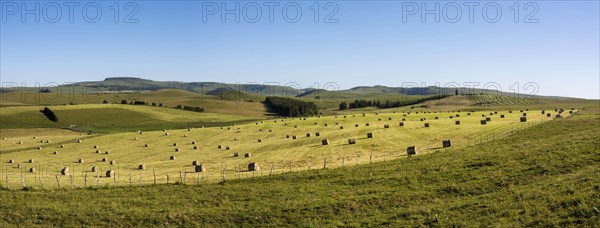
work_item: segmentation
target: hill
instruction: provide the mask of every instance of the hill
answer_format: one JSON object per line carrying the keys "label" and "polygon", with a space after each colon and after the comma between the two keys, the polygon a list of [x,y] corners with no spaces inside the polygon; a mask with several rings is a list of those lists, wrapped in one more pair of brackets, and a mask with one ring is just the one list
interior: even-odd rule
{"label": "hill", "polygon": [[152,186],[51,191],[0,191],[0,226],[7,226],[149,226],[161,225],[192,226],[389,226],[562,226],[593,227],[600,217],[600,177],[597,173],[600,154],[597,142],[600,131],[600,111],[596,108],[581,113],[572,118],[558,120],[536,126],[503,139],[467,147],[445,150],[425,155],[366,165],[288,173],[281,175],[229,181],[217,184],[184,185],[178,184]]}

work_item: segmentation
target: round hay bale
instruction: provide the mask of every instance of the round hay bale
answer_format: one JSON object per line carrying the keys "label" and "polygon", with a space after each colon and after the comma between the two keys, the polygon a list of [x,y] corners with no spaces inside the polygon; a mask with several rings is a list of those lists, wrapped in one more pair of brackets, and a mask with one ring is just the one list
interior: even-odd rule
{"label": "round hay bale", "polygon": [[447,139],[448,140],[443,140],[442,143],[444,148],[451,147],[451,140]]}
{"label": "round hay bale", "polygon": [[51,141],[50,140],[46,140],[46,143],[51,143]]}
{"label": "round hay bale", "polygon": [[105,154],[110,154],[110,152],[111,151],[107,150],[106,149]]}
{"label": "round hay bale", "polygon": [[188,135],[186,134],[184,134],[184,137],[188,137]]}
{"label": "round hay bale", "polygon": [[527,115],[527,113],[523,113],[523,115],[521,116],[526,117]]}
{"label": "round hay bale", "polygon": [[374,138],[374,134],[372,133],[367,133],[367,138]]}
{"label": "round hay bale", "polygon": [[344,127],[342,126],[340,126],[340,129],[344,129]]}
{"label": "round hay bale", "polygon": [[326,139],[322,140],[322,145],[329,145],[330,142],[329,139]]}
{"label": "round hay bale", "polygon": [[29,159],[28,162],[30,163],[34,163],[34,159]]}
{"label": "round hay bale", "polygon": [[98,170],[99,169],[95,166],[94,165],[91,169],[92,172],[97,172]]}
{"label": "round hay bale", "polygon": [[490,117],[486,117],[486,121],[490,122],[491,120],[491,118]]}
{"label": "round hay bale", "polygon": [[327,125],[329,124],[324,124],[325,127],[329,126]]}
{"label": "round hay bale", "polygon": [[228,146],[226,146],[226,150],[230,150],[230,147]]}
{"label": "round hay bale", "polygon": [[436,115],[435,120],[438,120],[440,118],[437,116]]}
{"label": "round hay bale", "polygon": [[193,150],[197,150],[199,148],[197,146],[193,146]]}
{"label": "round hay bale", "polygon": [[43,148],[40,146],[39,145],[38,150],[42,150]]}
{"label": "round hay bale", "polygon": [[84,163],[84,159],[78,159],[78,163]]}
{"label": "round hay bale", "polygon": [[99,149],[99,146],[98,145],[94,145],[94,149]]}
{"label": "round hay bale", "polygon": [[61,170],[61,174],[64,175],[69,175],[69,168],[67,167],[63,167]]}
{"label": "round hay bale", "polygon": [[527,118],[523,116],[524,117],[520,117],[520,122],[527,122]]}
{"label": "round hay bale", "polygon": [[251,171],[260,171],[260,167],[259,167],[258,163],[254,162],[253,163],[249,163],[248,166],[248,170]]}
{"label": "round hay bale", "polygon": [[65,145],[60,145],[60,148],[65,148]]}
{"label": "round hay bale", "polygon": [[355,138],[352,138],[348,139],[348,143],[351,144],[349,145],[356,144],[356,139]]}
{"label": "round hay bale", "polygon": [[57,155],[58,153],[58,151],[54,151],[53,154]]}
{"label": "round hay bale", "polygon": [[386,127],[386,129],[390,127],[389,124],[385,124],[384,127],[385,129]]}
{"label": "round hay bale", "polygon": [[163,135],[168,136],[169,136],[169,133],[166,133]]}
{"label": "round hay bale", "polygon": [[14,163],[14,161],[15,160],[12,159],[8,160],[8,163]]}
{"label": "round hay bale", "polygon": [[36,171],[35,167],[31,167],[29,170],[29,172],[33,173],[37,172]]}
{"label": "round hay bale", "polygon": [[102,158],[101,161],[103,162],[107,162],[109,160],[106,158]]}
{"label": "round hay bale", "polygon": [[417,153],[417,151],[415,146],[411,146],[407,147],[407,155],[409,156],[418,154]]}
{"label": "round hay bale", "polygon": [[429,128],[430,126],[430,124],[429,123],[425,123],[424,126],[425,128]]}
{"label": "round hay bale", "polygon": [[176,146],[177,146],[177,143],[174,143],[171,145]]}
{"label": "round hay bale", "polygon": [[106,173],[106,177],[114,177],[115,175],[115,171],[113,170],[107,170]]}
{"label": "round hay bale", "polygon": [[146,168],[147,167],[143,164],[139,164],[138,166],[138,170],[145,170]]}
{"label": "round hay bale", "polygon": [[319,134],[321,133],[317,132],[316,131],[315,136],[319,137],[321,135]]}
{"label": "round hay bale", "polygon": [[82,143],[82,140],[79,140],[76,142],[81,143]]}
{"label": "round hay bale", "polygon": [[455,121],[455,125],[460,125],[462,123],[459,121]]}
{"label": "round hay bale", "polygon": [[175,152],[179,152],[179,148],[175,148],[174,150]]}
{"label": "round hay bale", "polygon": [[551,117],[551,114],[549,113],[545,114],[548,116],[546,117]]}
{"label": "round hay bale", "polygon": [[174,156],[170,156],[170,160],[176,160],[176,157]]}
{"label": "round hay bale", "polygon": [[193,162],[192,160],[192,165],[195,166],[201,163],[198,162],[200,161],[195,160]]}
{"label": "round hay bale", "polygon": [[402,127],[404,126],[404,122],[399,122],[399,126]]}
{"label": "round hay bale", "polygon": [[196,164],[194,168],[195,172],[206,172],[206,167],[204,165],[200,164],[197,165]]}
{"label": "round hay bale", "polygon": [[286,138],[290,138],[290,135],[286,135]]}
{"label": "round hay bale", "polygon": [[111,165],[115,165],[118,163],[114,160],[113,160],[108,163]]}
{"label": "round hay bale", "polygon": [[144,147],[148,148],[149,146],[150,148],[150,144],[145,144]]}
{"label": "round hay bale", "polygon": [[218,149],[222,149],[222,145],[218,145],[217,147]]}
{"label": "round hay bale", "polygon": [[501,113],[500,118],[505,118],[505,116],[506,115],[502,114]]}
{"label": "round hay bale", "polygon": [[38,138],[35,136],[31,138],[36,139]]}
{"label": "round hay bale", "polygon": [[295,139],[293,140],[297,139],[297,136],[292,136],[292,139]]}
{"label": "round hay bale", "polygon": [[18,144],[23,144],[23,141],[19,141]]}
{"label": "round hay bale", "polygon": [[20,163],[17,165],[17,168],[19,168],[19,170],[22,166],[22,164]]}
{"label": "round hay bale", "polygon": [[368,123],[366,123],[365,126],[370,126],[370,124]]}
{"label": "round hay bale", "polygon": [[258,139],[257,142],[260,143],[263,141],[260,139]]}
{"label": "round hay bale", "polygon": [[311,137],[311,133],[307,133],[306,136],[307,137]]}
{"label": "round hay bale", "polygon": [[251,157],[251,153],[246,153],[245,152],[244,157],[247,158]]}
{"label": "round hay bale", "polygon": [[196,145],[196,141],[192,141],[191,143],[192,145]]}
{"label": "round hay bale", "polygon": [[480,123],[482,125],[486,125],[487,123],[487,121],[485,120],[481,120]]}
{"label": "round hay bale", "polygon": [[359,127],[359,124],[355,124],[355,127]]}
{"label": "round hay bale", "polygon": [[233,157],[239,157],[239,153],[238,152],[234,152],[233,155]]}

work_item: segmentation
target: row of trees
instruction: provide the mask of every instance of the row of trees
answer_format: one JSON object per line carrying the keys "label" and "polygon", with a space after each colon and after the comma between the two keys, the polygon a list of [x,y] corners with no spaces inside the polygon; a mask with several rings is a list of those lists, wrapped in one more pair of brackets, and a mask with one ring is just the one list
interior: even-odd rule
{"label": "row of trees", "polygon": [[[178,105],[172,108],[179,109],[189,111],[200,112],[204,112],[204,108],[203,107],[195,106],[190,106]],[[150,105],[150,103],[143,101],[139,100],[133,101],[121,100],[120,104],[142,105]],[[158,103],[152,102],[151,105],[154,106],[163,107],[163,105],[162,103]],[[110,103],[106,100],[103,101],[104,105]]]}
{"label": "row of trees", "polygon": [[320,114],[318,108],[313,102],[305,102],[293,99],[280,97],[267,97],[264,102],[271,111],[276,113],[282,116],[294,117],[307,116],[312,116]]}
{"label": "row of trees", "polygon": [[442,99],[447,97],[451,95],[437,95],[429,97],[406,101],[391,101],[387,100],[384,102],[380,102],[382,101],[376,99],[372,100],[358,100],[358,99],[354,101],[349,103],[345,101],[340,103],[339,108],[341,110],[354,109],[359,108],[372,107],[376,107],[384,109],[389,108],[399,107],[417,104],[425,101],[432,100]]}

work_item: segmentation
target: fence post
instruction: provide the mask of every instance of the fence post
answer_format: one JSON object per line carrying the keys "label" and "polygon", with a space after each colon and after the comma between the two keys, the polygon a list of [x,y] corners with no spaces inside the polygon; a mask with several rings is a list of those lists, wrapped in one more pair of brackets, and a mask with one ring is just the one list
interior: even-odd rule
{"label": "fence post", "polygon": [[55,174],[56,180],[57,180],[58,188],[59,190],[61,188],[60,183],[60,181],[57,174]]}
{"label": "fence post", "polygon": [[371,163],[372,165],[372,155],[373,155],[371,151],[369,158],[370,165]]}
{"label": "fence post", "polygon": [[155,186],[156,184],[156,176],[155,169],[153,169],[153,174],[154,180],[153,184],[154,183]]}
{"label": "fence post", "polygon": [[130,184],[129,187],[133,186],[132,185],[132,181],[131,172],[129,175],[129,180]]}
{"label": "fence post", "polygon": [[87,188],[87,173],[85,173],[84,176],[84,188]]}
{"label": "fence post", "polygon": [[322,168],[326,169],[327,163],[326,157],[324,160],[324,167]]}

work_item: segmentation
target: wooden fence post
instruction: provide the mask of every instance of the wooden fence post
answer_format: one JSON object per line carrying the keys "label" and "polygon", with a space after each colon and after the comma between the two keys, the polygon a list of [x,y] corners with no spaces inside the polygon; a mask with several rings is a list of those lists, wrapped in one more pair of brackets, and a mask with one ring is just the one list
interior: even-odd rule
{"label": "wooden fence post", "polygon": [[154,180],[153,182],[155,186],[156,184],[156,176],[155,169],[153,169],[153,176],[154,178],[153,177]]}

